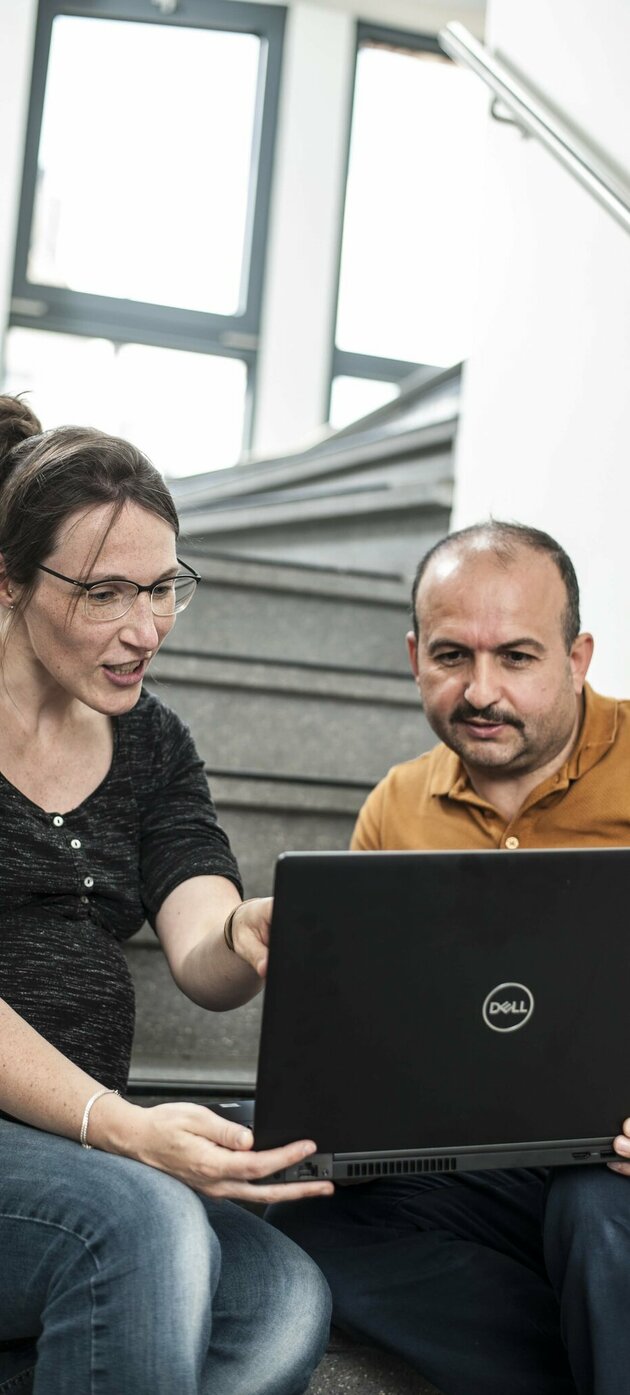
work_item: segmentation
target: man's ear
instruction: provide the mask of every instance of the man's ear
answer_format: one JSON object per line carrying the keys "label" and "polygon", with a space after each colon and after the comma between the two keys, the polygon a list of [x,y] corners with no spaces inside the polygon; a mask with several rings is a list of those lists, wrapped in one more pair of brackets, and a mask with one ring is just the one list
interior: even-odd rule
{"label": "man's ear", "polygon": [[413,630],[407,633],[406,638],[407,649],[411,667],[416,685],[419,689],[418,652],[418,641]]}
{"label": "man's ear", "polygon": [[589,632],[578,635],[572,646],[569,657],[573,678],[574,689],[577,695],[581,695],[593,653],[594,645],[594,638]]}

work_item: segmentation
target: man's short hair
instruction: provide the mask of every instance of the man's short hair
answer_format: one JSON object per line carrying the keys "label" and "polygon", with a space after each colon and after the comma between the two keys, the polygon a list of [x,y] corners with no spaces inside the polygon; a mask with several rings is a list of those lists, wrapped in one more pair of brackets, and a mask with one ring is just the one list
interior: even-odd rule
{"label": "man's short hair", "polygon": [[478,540],[486,542],[499,563],[507,567],[516,560],[518,548],[526,548],[547,555],[558,569],[566,590],[566,603],[562,620],[563,634],[568,653],[580,631],[579,587],[574,567],[569,556],[557,541],[544,531],[525,525],[491,519],[486,522],[476,524],[449,534],[433,546],[422,558],[417,568],[413,584],[411,605],[413,626],[417,643],[419,636],[419,627],[416,608],[419,586],[430,563],[437,554],[448,549],[464,548],[467,542]]}

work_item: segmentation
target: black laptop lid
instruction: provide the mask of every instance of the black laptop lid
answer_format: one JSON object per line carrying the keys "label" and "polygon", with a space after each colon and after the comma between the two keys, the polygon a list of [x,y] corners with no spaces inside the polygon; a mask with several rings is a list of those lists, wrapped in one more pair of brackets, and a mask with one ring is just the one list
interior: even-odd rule
{"label": "black laptop lid", "polygon": [[258,1148],[273,1146],[300,1137],[314,1137],[320,1151],[353,1152],[611,1137],[630,1108],[628,1029],[630,850],[593,851],[286,854],[277,865],[269,971],[260,1050],[255,1129]]}

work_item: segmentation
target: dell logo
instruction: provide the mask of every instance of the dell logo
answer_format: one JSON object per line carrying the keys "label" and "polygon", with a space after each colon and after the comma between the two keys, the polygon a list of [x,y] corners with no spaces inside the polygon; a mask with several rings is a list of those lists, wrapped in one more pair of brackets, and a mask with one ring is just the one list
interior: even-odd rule
{"label": "dell logo", "polygon": [[525,1025],[531,1017],[534,1007],[533,993],[524,985],[512,982],[499,984],[487,996],[483,1004],[482,1014],[485,1024],[493,1030],[501,1032],[512,1032]]}

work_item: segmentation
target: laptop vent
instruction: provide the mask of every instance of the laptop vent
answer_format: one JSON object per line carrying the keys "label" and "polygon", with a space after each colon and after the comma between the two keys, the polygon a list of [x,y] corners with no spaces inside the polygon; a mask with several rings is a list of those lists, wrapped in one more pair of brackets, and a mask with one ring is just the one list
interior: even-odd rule
{"label": "laptop vent", "polygon": [[420,1159],[398,1158],[370,1162],[347,1163],[346,1178],[382,1177],[396,1175],[409,1175],[423,1173],[435,1173],[452,1172],[457,1170],[457,1159],[453,1157],[435,1157]]}

